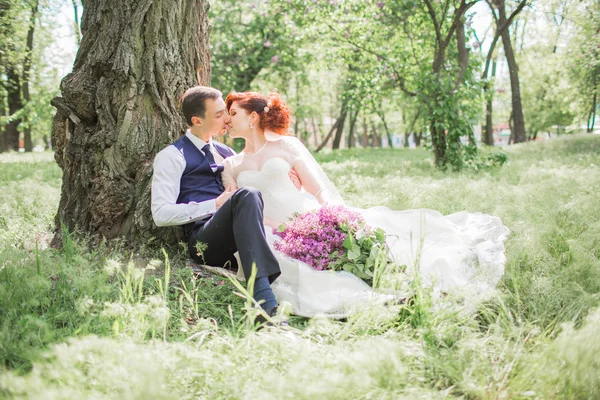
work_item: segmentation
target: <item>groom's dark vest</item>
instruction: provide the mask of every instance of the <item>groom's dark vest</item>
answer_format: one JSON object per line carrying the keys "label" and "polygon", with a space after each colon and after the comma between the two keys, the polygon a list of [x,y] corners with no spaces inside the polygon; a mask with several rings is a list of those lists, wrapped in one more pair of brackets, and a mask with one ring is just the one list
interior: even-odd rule
{"label": "groom's dark vest", "polygon": [[[172,144],[181,152],[184,157],[186,162],[186,166],[180,180],[180,192],[177,201],[178,204],[182,203],[199,202],[214,199],[223,192],[217,180],[217,176],[220,172],[214,173],[211,168],[209,161],[206,157],[192,142],[188,137],[183,136]],[[220,143],[212,141],[217,152],[224,158],[235,155],[231,149]]]}

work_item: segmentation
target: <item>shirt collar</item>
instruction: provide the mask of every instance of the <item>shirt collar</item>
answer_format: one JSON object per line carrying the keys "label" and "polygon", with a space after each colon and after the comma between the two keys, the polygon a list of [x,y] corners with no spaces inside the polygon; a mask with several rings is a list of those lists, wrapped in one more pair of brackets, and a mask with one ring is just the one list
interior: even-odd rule
{"label": "shirt collar", "polygon": [[202,150],[205,145],[208,144],[211,146],[211,151],[214,150],[214,147],[212,139],[209,139],[208,143],[204,141],[196,136],[192,134],[190,130],[186,130],[186,135],[198,149]]}

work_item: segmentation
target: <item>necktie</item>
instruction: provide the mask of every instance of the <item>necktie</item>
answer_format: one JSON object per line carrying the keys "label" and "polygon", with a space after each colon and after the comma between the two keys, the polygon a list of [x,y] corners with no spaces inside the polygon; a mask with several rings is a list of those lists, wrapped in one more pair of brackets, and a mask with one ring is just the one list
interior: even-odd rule
{"label": "necktie", "polygon": [[225,190],[222,180],[221,173],[224,169],[224,165],[217,164],[212,153],[210,144],[206,144],[202,149],[206,157],[210,164],[211,170],[216,167],[216,171],[214,171],[215,177],[218,184],[220,190],[223,191]]}

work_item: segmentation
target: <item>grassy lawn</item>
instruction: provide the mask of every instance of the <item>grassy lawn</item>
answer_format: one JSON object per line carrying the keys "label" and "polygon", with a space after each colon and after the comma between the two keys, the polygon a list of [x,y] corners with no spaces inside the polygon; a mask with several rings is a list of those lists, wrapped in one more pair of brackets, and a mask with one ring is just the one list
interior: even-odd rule
{"label": "grassy lawn", "polygon": [[575,136],[505,148],[510,160],[502,167],[479,171],[441,172],[434,169],[431,155],[422,149],[351,150],[317,156],[350,205],[361,207],[384,205],[394,209],[431,208],[446,214],[463,210],[498,215],[512,232],[507,242],[507,265],[498,296],[469,314],[433,306],[426,301],[366,311],[344,322],[292,318],[296,334],[274,330],[255,331],[247,327],[243,299],[233,293],[236,289],[228,281],[216,278],[195,279],[184,267],[185,251],[151,254],[145,261],[114,249],[90,248],[68,237],[61,252],[48,248],[54,215],[60,197],[61,173],[50,154],[0,154],[0,398],[228,399],[233,398],[301,399],[528,398],[600,398],[600,312],[597,308],[600,301],[600,136]]}

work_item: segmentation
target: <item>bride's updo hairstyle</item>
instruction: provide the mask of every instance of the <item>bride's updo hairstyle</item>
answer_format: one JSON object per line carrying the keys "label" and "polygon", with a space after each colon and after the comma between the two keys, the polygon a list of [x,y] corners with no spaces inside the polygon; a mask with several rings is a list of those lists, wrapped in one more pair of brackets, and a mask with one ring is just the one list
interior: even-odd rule
{"label": "bride's updo hairstyle", "polygon": [[269,130],[281,135],[286,135],[288,129],[291,125],[291,115],[290,110],[279,94],[275,92],[271,92],[268,97],[256,92],[231,92],[225,100],[228,113],[233,103],[237,102],[241,108],[245,109],[248,113],[255,112],[260,116],[260,122],[259,127],[263,130]]}

